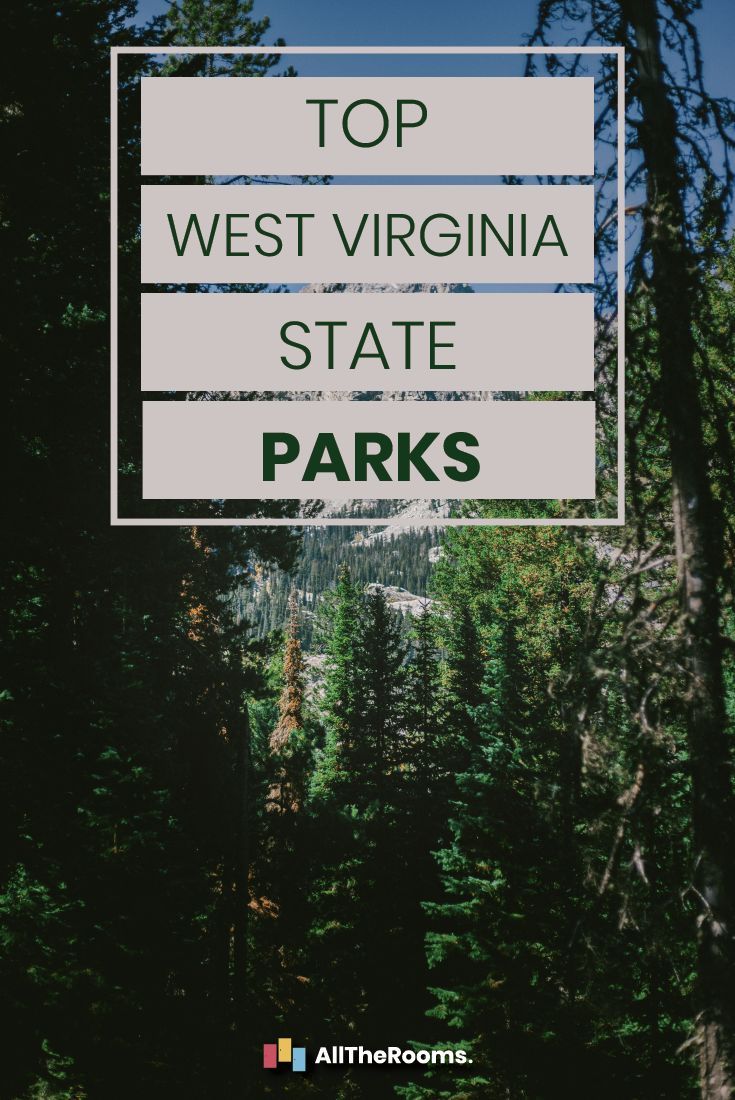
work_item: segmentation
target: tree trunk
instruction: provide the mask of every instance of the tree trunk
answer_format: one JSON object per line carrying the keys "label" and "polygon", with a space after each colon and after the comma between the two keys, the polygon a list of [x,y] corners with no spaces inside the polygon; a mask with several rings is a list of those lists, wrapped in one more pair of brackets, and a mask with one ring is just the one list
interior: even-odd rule
{"label": "tree trunk", "polygon": [[250,727],[247,703],[243,701],[242,710],[239,716],[239,727],[234,727],[236,739],[235,774],[235,827],[234,850],[235,861],[234,890],[235,909],[233,923],[233,999],[235,1029],[240,1050],[240,1078],[238,1082],[240,1095],[246,1097],[250,1095],[250,1083],[247,1071],[248,1056],[251,1052],[248,1045],[247,1024],[249,984],[248,979],[248,920],[250,895],[251,831],[250,808]]}
{"label": "tree trunk", "polygon": [[732,855],[733,798],[731,765],[726,724],[718,584],[722,553],[720,521],[708,478],[708,463],[703,437],[703,415],[694,363],[693,312],[694,295],[693,260],[685,232],[686,219],[677,150],[676,115],[664,80],[656,0],[620,0],[625,19],[633,33],[633,66],[642,113],[640,142],[647,169],[647,224],[653,259],[653,294],[660,345],[660,403],[668,426],[673,482],[673,515],[682,606],[685,654],[691,684],[685,701],[693,796],[694,883],[692,892],[697,901],[698,979],[696,1038],[699,1050],[701,1096],[707,1100],[729,1100],[735,1093],[735,967],[733,959],[733,909],[735,865]]}

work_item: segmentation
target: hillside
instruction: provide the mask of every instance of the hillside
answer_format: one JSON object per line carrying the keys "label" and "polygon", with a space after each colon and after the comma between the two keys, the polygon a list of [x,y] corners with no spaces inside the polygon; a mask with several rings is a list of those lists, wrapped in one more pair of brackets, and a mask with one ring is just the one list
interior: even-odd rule
{"label": "hillside", "polygon": [[282,629],[287,621],[287,601],[292,588],[296,589],[301,610],[302,642],[307,651],[311,649],[313,640],[313,615],[320,596],[336,585],[340,565],[347,564],[354,580],[365,585],[374,583],[405,590],[410,596],[425,599],[432,561],[436,559],[440,537],[437,528],[379,528],[319,526],[305,528],[301,553],[292,573],[260,566],[256,568],[255,582],[239,594],[237,608],[240,621],[251,624],[253,637],[260,639],[272,631]]}

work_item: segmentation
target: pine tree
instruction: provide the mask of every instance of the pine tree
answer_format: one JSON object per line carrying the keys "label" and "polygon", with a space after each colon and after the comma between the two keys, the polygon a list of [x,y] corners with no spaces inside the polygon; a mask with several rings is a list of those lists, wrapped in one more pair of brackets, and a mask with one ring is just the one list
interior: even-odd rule
{"label": "pine tree", "polygon": [[[449,828],[437,852],[443,894],[425,900],[430,927],[427,939],[429,964],[437,973],[428,980],[436,1001],[429,1014],[438,1024],[441,1045],[451,1042],[469,1050],[473,1066],[432,1077],[432,1086],[411,1085],[406,1097],[445,1097],[544,1096],[544,1075],[552,1068],[558,1088],[562,1061],[549,1040],[565,1013],[556,983],[564,900],[559,890],[561,864],[573,854],[561,851],[557,808],[559,787],[546,778],[556,770],[560,753],[545,685],[549,633],[556,633],[556,646],[567,625],[563,618],[548,620],[539,568],[559,570],[555,582],[562,589],[566,579],[558,557],[549,557],[548,534],[541,534],[536,560],[523,561],[530,544],[526,533],[487,532],[479,539],[469,532],[451,539],[438,580],[443,593],[444,629],[447,647],[447,718],[453,745],[450,759],[455,773],[447,796]],[[540,657],[542,679],[537,679],[536,664]]]}
{"label": "pine tree", "polygon": [[365,598],[364,665],[362,681],[364,685],[363,708],[360,754],[366,765],[366,777],[371,777],[362,797],[369,800],[376,799],[378,814],[382,813],[386,805],[387,793],[401,765],[403,748],[400,742],[404,676],[403,664],[405,656],[401,633],[400,619],[389,609],[384,593],[376,586]]}
{"label": "pine tree", "polygon": [[[412,1098],[486,1098],[511,1095],[545,1097],[543,1082],[550,1067],[543,1039],[560,1013],[550,956],[556,940],[553,929],[559,918],[555,887],[553,827],[533,796],[536,779],[532,750],[513,710],[506,623],[495,623],[484,630],[484,675],[480,685],[454,679],[450,713],[461,718],[453,732],[458,742],[455,758],[457,770],[449,800],[449,834],[437,855],[444,897],[424,904],[430,923],[427,946],[429,964],[435,972],[428,980],[436,1002],[429,1014],[439,1025],[440,1044],[466,1049],[473,1065],[429,1075],[431,1085],[413,1084],[400,1094]],[[473,635],[466,606],[458,634],[465,637]]]}
{"label": "pine tree", "polygon": [[[647,420],[658,417],[658,438],[665,440],[669,505],[666,547],[676,561],[675,583],[659,568],[658,583],[675,591],[679,611],[677,655],[672,658],[665,631],[660,631],[659,667],[674,666],[685,674],[684,717],[691,774],[690,830],[694,846],[692,894],[693,930],[697,951],[696,1021],[692,1049],[699,1057],[700,1093],[705,1100],[721,1100],[735,1095],[735,874],[729,839],[735,825],[732,740],[728,730],[722,600],[725,561],[731,542],[712,472],[719,463],[707,429],[713,406],[707,362],[697,355],[696,339],[706,269],[712,258],[711,241],[701,235],[695,219],[703,213],[715,216],[721,234],[730,216],[735,179],[730,161],[735,135],[734,102],[709,95],[705,84],[700,38],[693,14],[700,5],[669,0],[608,0],[592,5],[564,0],[541,0],[534,42],[557,40],[557,25],[571,26],[576,40],[618,42],[628,50],[626,173],[644,195],[639,211],[642,224],[629,269],[628,298],[648,304],[650,332],[633,329],[627,347]],[[658,501],[653,522],[648,511],[637,512],[635,528],[625,548],[635,570],[646,555],[661,519],[662,504]],[[632,452],[632,475],[646,484],[648,455],[635,446]],[[596,126],[599,141],[607,140],[609,116],[602,110]],[[646,687],[640,701],[643,737],[648,735]],[[623,655],[635,665],[634,644],[623,647]],[[570,71],[554,57],[555,72]],[[616,93],[608,83],[610,103]],[[629,624],[628,640],[637,633]],[[655,355],[648,354],[653,336]]]}
{"label": "pine tree", "polygon": [[258,1026],[265,1035],[300,1033],[309,1010],[306,1004],[308,963],[305,952],[309,915],[305,902],[309,887],[311,829],[305,805],[313,745],[317,731],[305,699],[305,667],[299,635],[300,619],[296,595],[292,592],[289,602],[290,616],[282,653],[272,659],[272,671],[280,686],[274,723],[261,744],[254,767],[261,808],[253,827],[258,842],[251,870],[251,924],[252,962],[249,974],[249,998],[251,1010],[257,1005]]}
{"label": "pine tree", "polygon": [[451,743],[447,713],[448,699],[443,686],[439,658],[437,630],[430,604],[425,602],[420,613],[413,618],[410,633],[412,651],[408,667],[405,691],[405,723],[410,753],[409,764],[415,774],[421,800],[433,808],[433,801],[439,797],[439,785],[450,769]]}
{"label": "pine tree", "polygon": [[333,599],[325,603],[322,610],[327,636],[325,648],[326,652],[324,706],[326,732],[324,749],[313,779],[313,797],[329,800],[338,788],[346,801],[350,801],[357,781],[351,766],[359,757],[364,761],[365,746],[362,736],[367,676],[364,657],[365,609],[361,591],[353,582],[346,566],[341,566]]}
{"label": "pine tree", "polygon": [[[399,619],[391,611],[379,585],[362,594],[343,569],[331,609],[325,694],[328,744],[317,770],[311,806],[321,843],[313,874],[313,920],[309,953],[315,970],[314,988],[317,1017],[329,1020],[332,1027],[358,1032],[365,1043],[384,1044],[391,1034],[405,1034],[418,1027],[425,1004],[425,962],[423,957],[421,899],[427,887],[415,857],[418,798],[412,777],[411,748],[404,731],[405,652]],[[371,1084],[356,1076],[351,1085],[367,1096]],[[341,975],[338,986],[324,975],[335,966]]]}
{"label": "pine tree", "polygon": [[294,812],[302,805],[305,792],[305,778],[307,749],[304,732],[305,724],[304,716],[305,666],[299,634],[300,628],[299,610],[296,594],[293,590],[288,602],[289,618],[283,664],[283,687],[279,701],[279,712],[278,721],[270,737],[270,751],[276,762],[277,774],[269,796],[270,808],[282,812]]}
{"label": "pine tree", "polygon": [[[218,528],[208,537],[186,529],[109,527],[109,381],[101,367],[109,355],[108,218],[110,45],[141,45],[134,4],[102,0],[65,0],[55,5],[33,1],[7,9],[5,28],[16,44],[0,75],[4,149],[10,167],[0,186],[3,216],[0,234],[8,274],[2,288],[10,319],[3,336],[3,356],[13,369],[6,442],[14,456],[18,495],[1,578],[9,631],[2,641],[5,710],[2,749],[4,837],[0,899],[3,1016],[9,1020],[2,1090],[13,1096],[193,1097],[233,1087],[246,1042],[242,1029],[243,917],[247,911],[249,737],[243,643],[228,609],[233,590],[248,581],[243,566],[251,553],[289,565],[288,537]],[[120,63],[120,194],[132,199],[121,215],[121,357],[129,366],[140,336],[125,322],[140,304],[139,270],[135,267],[140,179],[136,143],[138,78],[153,62],[128,54]],[[121,408],[141,402],[134,368],[121,383]],[[131,460],[120,472],[123,483],[137,479],[140,466]],[[123,432],[132,438],[134,417],[123,414]]]}
{"label": "pine tree", "polygon": [[454,708],[453,717],[453,726],[458,727],[465,738],[470,736],[473,725],[473,714],[483,701],[483,685],[485,673],[485,663],[478,629],[470,606],[466,599],[454,604],[446,629],[448,689],[448,694]]}

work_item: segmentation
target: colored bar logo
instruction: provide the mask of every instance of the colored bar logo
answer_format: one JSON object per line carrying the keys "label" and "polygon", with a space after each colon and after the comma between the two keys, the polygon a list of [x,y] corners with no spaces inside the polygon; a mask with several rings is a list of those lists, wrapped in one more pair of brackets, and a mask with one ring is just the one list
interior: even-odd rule
{"label": "colored bar logo", "polygon": [[276,1043],[263,1044],[263,1068],[273,1070],[278,1069],[280,1063],[290,1063],[293,1072],[306,1072],[306,1049],[302,1047],[293,1047],[291,1038],[279,1038]]}

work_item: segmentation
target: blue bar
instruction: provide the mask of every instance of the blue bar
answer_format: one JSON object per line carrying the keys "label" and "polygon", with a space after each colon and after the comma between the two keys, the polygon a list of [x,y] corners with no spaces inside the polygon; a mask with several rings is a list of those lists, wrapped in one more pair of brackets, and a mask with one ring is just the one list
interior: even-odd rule
{"label": "blue bar", "polygon": [[306,1068],[306,1048],[292,1047],[292,1070],[298,1072],[305,1072]]}

